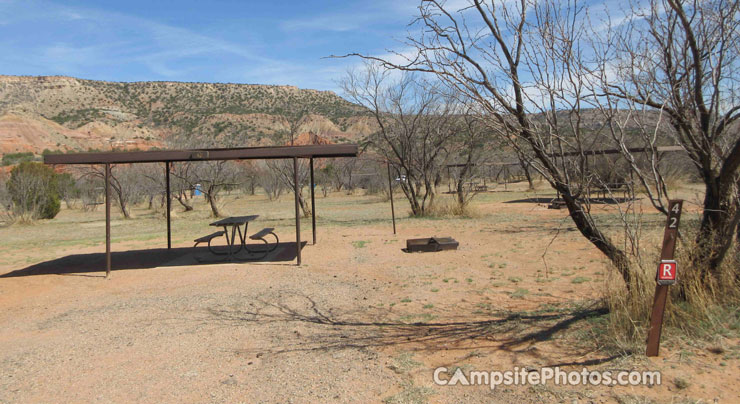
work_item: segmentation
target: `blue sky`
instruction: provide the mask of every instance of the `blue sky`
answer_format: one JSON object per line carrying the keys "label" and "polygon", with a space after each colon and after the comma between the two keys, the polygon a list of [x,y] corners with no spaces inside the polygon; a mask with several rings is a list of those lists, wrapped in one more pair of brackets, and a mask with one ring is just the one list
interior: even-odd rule
{"label": "blue sky", "polygon": [[63,1],[0,0],[0,74],[21,75],[66,75],[83,78],[116,81],[144,81],[153,80],[277,84],[336,91],[336,82],[355,60],[323,59],[328,55],[355,52],[378,55],[386,53],[386,49],[398,49],[418,4],[418,0],[339,0],[313,1],[309,0],[177,1],[140,0],[88,1],[77,0]]}

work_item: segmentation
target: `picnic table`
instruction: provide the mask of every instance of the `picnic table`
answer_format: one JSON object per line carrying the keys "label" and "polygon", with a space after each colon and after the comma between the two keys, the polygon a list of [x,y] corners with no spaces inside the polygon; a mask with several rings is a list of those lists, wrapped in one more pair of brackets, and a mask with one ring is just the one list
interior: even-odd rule
{"label": "picnic table", "polygon": [[[247,244],[247,233],[249,223],[255,221],[260,215],[249,215],[247,216],[240,216],[228,217],[209,224],[211,226],[224,228],[221,230],[195,240],[195,246],[202,242],[207,242],[209,250],[214,254],[221,255],[228,255],[233,259],[236,254],[243,250],[250,254],[263,253],[262,257],[276,248],[279,242],[277,235],[274,232],[274,228],[264,228],[248,238],[254,240],[260,240],[267,245],[269,244],[264,236],[271,235],[275,237],[275,245],[271,248],[267,248],[259,250],[250,249]],[[227,252],[220,252],[213,249],[211,245],[212,240],[221,236],[225,237],[228,248]],[[250,260],[256,258],[246,258]]]}
{"label": "picnic table", "polygon": [[[223,227],[227,243],[229,247],[228,254],[231,255],[238,252],[243,248],[246,248],[246,236],[249,222],[256,220],[259,216],[257,215],[250,215],[248,216],[242,216],[228,217],[209,224],[210,226],[219,227]],[[240,243],[236,251],[232,251],[236,241],[236,235],[238,232]],[[230,238],[228,228],[231,227],[231,236]],[[242,224],[244,227],[244,232],[241,231]]]}
{"label": "picnic table", "polygon": [[626,199],[629,192],[629,187],[632,183],[622,182],[616,182],[614,183],[605,183],[597,184],[594,190],[595,190],[598,198],[602,193],[603,195],[602,199],[606,199],[607,195],[611,195],[619,191],[622,193],[622,198]]}

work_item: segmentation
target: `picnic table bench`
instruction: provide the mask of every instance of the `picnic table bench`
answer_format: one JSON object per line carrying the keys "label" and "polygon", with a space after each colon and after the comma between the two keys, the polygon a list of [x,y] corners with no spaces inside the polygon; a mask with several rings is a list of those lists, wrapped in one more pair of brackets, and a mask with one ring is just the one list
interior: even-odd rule
{"label": "picnic table bench", "polygon": [[198,247],[198,244],[207,242],[208,244],[208,248],[211,252],[215,254],[219,254],[219,253],[213,250],[211,244],[212,240],[219,237],[224,236],[226,232],[224,231],[218,231],[211,234],[204,236],[201,237],[194,240],[195,242],[194,247]]}
{"label": "picnic table bench", "polygon": [[[201,243],[208,243],[208,248],[211,253],[218,255],[228,255],[232,259],[243,249],[249,254],[254,254],[257,256],[246,258],[239,258],[245,260],[262,258],[272,251],[276,249],[279,243],[279,238],[274,232],[274,228],[268,227],[248,237],[250,240],[262,240],[265,244],[266,248],[260,249],[250,249],[246,242],[247,238],[248,224],[258,218],[258,215],[228,217],[209,224],[211,226],[224,228],[224,229],[198,238],[194,240],[196,248]],[[225,237],[228,250],[225,252],[216,251],[211,244],[213,240],[223,236]],[[268,247],[270,243],[265,237],[269,235],[273,236],[275,240],[274,246]],[[231,231],[229,235],[229,227],[231,227]],[[243,232],[241,226],[244,226]],[[237,239],[239,243],[237,247]]]}

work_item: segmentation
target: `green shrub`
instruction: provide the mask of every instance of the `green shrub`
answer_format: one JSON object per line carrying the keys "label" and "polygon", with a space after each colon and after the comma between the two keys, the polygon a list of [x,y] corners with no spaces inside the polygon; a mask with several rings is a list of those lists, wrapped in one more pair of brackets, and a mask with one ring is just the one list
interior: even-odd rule
{"label": "green shrub", "polygon": [[28,161],[34,161],[34,154],[31,152],[21,152],[19,153],[10,153],[3,155],[2,160],[2,165],[5,166],[12,165],[23,162]]}
{"label": "green shrub", "polygon": [[58,175],[49,167],[40,163],[32,162],[24,162],[13,168],[10,178],[6,185],[13,205],[14,213],[22,219],[53,219],[59,212],[61,207],[58,186]]}

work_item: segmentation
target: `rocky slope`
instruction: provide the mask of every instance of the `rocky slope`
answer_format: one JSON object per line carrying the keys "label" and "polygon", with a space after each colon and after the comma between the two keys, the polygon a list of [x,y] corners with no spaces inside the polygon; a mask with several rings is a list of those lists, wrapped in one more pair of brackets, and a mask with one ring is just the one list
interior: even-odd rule
{"label": "rocky slope", "polygon": [[298,122],[297,133],[312,131],[336,142],[356,140],[370,131],[370,122],[362,108],[346,101],[332,92],[301,89],[289,86],[164,82],[144,82],[124,83],[96,81],[57,76],[28,77],[24,76],[0,76],[0,153],[27,152],[41,153],[44,149],[55,150],[121,149],[163,147],[174,137],[190,144],[208,143],[250,146],[271,143],[275,136],[289,131],[292,123]]}

